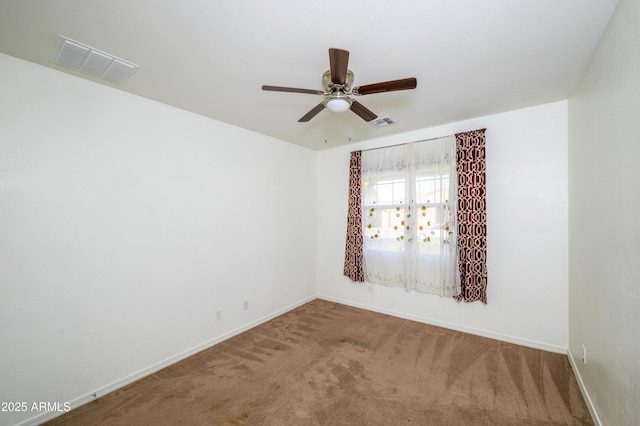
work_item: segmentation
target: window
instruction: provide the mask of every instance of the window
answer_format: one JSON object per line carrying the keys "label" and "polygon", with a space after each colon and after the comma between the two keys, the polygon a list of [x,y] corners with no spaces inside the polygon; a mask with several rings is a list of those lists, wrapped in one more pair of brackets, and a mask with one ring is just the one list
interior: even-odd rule
{"label": "window", "polygon": [[[365,249],[395,252],[404,252],[413,247],[407,243],[417,242],[418,254],[439,256],[445,244],[450,244],[454,234],[454,222],[451,216],[451,205],[448,198],[450,177],[446,173],[435,175],[423,174],[409,180],[409,186],[407,191],[407,183],[404,178],[385,178],[378,180],[371,176],[364,184],[364,199],[363,214],[366,224],[363,234],[366,239]],[[404,202],[407,192],[411,195],[409,203]]]}
{"label": "window", "polygon": [[411,290],[444,295],[455,295],[457,290],[456,278],[455,205],[455,188],[451,184],[455,179],[455,138],[450,137],[364,152],[362,152],[362,209],[364,274],[367,281],[390,286],[399,286]]}

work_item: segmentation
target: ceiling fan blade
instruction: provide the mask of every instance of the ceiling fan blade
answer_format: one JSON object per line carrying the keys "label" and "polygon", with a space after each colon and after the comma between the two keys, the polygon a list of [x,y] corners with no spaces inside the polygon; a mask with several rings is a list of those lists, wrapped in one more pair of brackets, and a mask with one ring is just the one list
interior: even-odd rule
{"label": "ceiling fan blade", "polygon": [[417,87],[417,78],[406,78],[404,79],[390,81],[371,84],[357,87],[353,89],[354,94],[361,95],[365,95],[384,92],[396,91],[414,89]]}
{"label": "ceiling fan blade", "polygon": [[348,66],[349,52],[345,50],[333,48],[329,48],[329,54],[330,64],[331,80],[334,84],[343,85],[346,83],[347,74]]}
{"label": "ceiling fan blade", "polygon": [[297,121],[300,122],[307,122],[309,121],[321,111],[325,108],[325,107],[324,103],[320,103]]}
{"label": "ceiling fan blade", "polygon": [[324,95],[324,92],[320,90],[307,89],[297,88],[285,87],[277,86],[263,85],[261,90],[268,91],[287,92],[298,93]]}
{"label": "ceiling fan blade", "polygon": [[350,109],[356,114],[361,117],[364,121],[368,122],[373,120],[377,118],[377,115],[365,107],[360,103],[354,100],[352,100]]}

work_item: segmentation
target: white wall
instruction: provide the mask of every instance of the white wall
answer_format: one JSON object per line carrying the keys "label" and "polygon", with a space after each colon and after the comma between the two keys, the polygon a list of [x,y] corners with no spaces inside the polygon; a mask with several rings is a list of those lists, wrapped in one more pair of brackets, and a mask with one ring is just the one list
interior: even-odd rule
{"label": "white wall", "polygon": [[[570,266],[570,353],[588,397],[602,423],[608,425],[640,425],[640,269],[640,167],[637,162],[640,157],[640,3],[636,0],[621,0],[586,69],[569,102]],[[582,363],[583,345],[587,348],[587,364]]]}
{"label": "white wall", "polygon": [[[321,297],[417,320],[540,348],[565,353],[568,345],[568,321],[567,102],[555,103],[476,119],[319,152],[318,159],[318,290]],[[488,303],[459,303],[450,298],[444,298],[375,285],[354,283],[342,276],[347,207],[349,151],[426,139],[486,127],[487,142]]]}
{"label": "white wall", "polygon": [[[310,298],[316,294],[315,186],[316,164],[315,152],[0,54],[0,401],[85,402],[95,390],[100,394]],[[0,424],[13,424],[40,414],[36,412],[13,414],[0,413]],[[249,300],[249,310],[243,311],[243,301]],[[222,308],[222,318],[216,321],[217,310]]]}

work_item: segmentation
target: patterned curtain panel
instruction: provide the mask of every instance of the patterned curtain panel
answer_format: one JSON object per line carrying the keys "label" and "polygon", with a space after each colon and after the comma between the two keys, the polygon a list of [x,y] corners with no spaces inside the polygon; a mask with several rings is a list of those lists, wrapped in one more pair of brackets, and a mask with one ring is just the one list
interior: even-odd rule
{"label": "patterned curtain panel", "polygon": [[479,301],[487,304],[486,224],[485,143],[485,129],[456,134],[456,165],[458,181],[458,264],[460,275],[461,293],[455,299],[468,302]]}
{"label": "patterned curtain panel", "polygon": [[361,151],[351,152],[350,161],[349,184],[349,196],[348,217],[344,267],[344,275],[356,282],[364,282],[363,263],[363,242],[361,202]]}

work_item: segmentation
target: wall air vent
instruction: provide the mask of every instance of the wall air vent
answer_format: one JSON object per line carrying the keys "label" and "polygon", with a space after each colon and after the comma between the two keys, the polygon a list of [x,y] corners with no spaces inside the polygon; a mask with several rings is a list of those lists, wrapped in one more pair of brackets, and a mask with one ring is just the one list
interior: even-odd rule
{"label": "wall air vent", "polygon": [[378,128],[387,127],[395,123],[389,118],[387,117],[383,117],[381,118],[377,118],[371,121],[369,121],[369,124],[376,128]]}
{"label": "wall air vent", "polygon": [[52,62],[65,67],[82,73],[88,75],[106,80],[116,84],[123,84],[139,67],[136,65],[63,36],[60,36],[58,41],[52,58]]}

